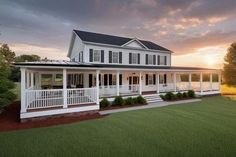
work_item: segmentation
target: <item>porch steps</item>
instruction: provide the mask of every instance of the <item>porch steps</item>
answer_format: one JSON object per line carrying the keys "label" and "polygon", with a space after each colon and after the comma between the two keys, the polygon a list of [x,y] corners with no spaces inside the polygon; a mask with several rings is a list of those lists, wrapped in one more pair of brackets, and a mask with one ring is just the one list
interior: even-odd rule
{"label": "porch steps", "polygon": [[161,102],[163,101],[158,94],[153,94],[149,95],[143,95],[143,96],[147,101],[148,103]]}

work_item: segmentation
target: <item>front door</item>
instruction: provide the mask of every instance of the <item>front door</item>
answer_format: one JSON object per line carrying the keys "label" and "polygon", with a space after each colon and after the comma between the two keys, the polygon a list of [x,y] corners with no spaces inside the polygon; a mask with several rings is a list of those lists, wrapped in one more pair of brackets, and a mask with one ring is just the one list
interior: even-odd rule
{"label": "front door", "polygon": [[137,76],[129,76],[129,90],[134,91],[132,92],[138,91],[138,86],[137,86],[139,83],[139,77]]}

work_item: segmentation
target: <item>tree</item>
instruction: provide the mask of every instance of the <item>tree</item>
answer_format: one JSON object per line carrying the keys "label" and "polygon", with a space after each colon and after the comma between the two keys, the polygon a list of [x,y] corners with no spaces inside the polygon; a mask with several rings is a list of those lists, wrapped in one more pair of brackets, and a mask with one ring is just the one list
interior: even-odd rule
{"label": "tree", "polygon": [[231,44],[227,51],[227,53],[224,59],[226,63],[224,65],[223,74],[223,78],[225,83],[232,86],[236,86],[236,42],[235,42]]}
{"label": "tree", "polygon": [[2,50],[0,53],[0,111],[7,105],[11,102],[16,99],[16,95],[10,90],[14,88],[14,84],[13,82],[9,80],[9,76],[11,71],[10,72],[10,67],[8,63],[8,62],[5,57],[2,53]]}
{"label": "tree", "polygon": [[14,62],[15,58],[15,52],[11,50],[10,49],[8,45],[6,44],[2,44],[0,48],[0,52],[4,57],[8,64],[10,64]]}
{"label": "tree", "polygon": [[[15,62],[24,62],[26,61],[31,62],[36,61],[40,61],[41,57],[40,59],[40,56],[36,55],[24,55],[26,54],[15,57]],[[15,82],[19,82],[20,80],[20,69],[17,67],[13,67],[11,71],[11,74],[10,79]]]}
{"label": "tree", "polygon": [[27,62],[40,61],[41,60],[40,56],[36,55],[24,55],[26,54],[18,56],[15,58],[15,62],[22,62],[29,61]]}

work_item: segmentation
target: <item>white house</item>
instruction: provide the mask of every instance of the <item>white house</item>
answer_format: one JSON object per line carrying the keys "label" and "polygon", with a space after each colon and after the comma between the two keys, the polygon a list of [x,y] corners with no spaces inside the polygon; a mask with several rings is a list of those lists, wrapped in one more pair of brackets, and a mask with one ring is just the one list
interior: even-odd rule
{"label": "white house", "polygon": [[142,95],[150,102],[161,101],[159,94],[169,91],[180,92],[192,89],[199,95],[221,94],[221,71],[218,69],[212,69],[188,67],[177,67],[171,66],[171,56],[173,52],[150,41],[141,40],[136,38],[128,38],[89,32],[74,30],[72,36],[68,53],[69,61],[48,61],[16,63],[16,66],[21,67],[21,119],[28,118],[68,113],[99,110],[99,102],[101,98],[105,97],[111,100],[116,96],[124,96],[122,97]]}

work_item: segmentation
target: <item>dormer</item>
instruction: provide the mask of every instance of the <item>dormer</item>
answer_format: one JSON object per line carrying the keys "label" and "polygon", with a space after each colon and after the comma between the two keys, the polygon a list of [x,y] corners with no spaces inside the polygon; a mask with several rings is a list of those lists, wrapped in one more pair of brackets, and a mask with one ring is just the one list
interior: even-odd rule
{"label": "dormer", "polygon": [[137,48],[148,49],[145,45],[136,38],[133,38],[133,39],[127,42],[120,47],[130,47]]}

